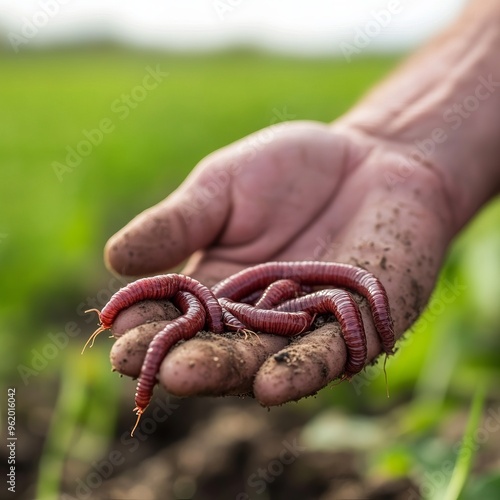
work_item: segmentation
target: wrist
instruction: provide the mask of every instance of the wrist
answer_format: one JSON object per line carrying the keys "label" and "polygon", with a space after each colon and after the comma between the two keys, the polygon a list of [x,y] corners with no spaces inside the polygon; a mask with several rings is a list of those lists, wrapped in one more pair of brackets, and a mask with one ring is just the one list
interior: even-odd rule
{"label": "wrist", "polygon": [[401,162],[393,166],[392,179],[395,187],[405,181],[416,169],[429,168],[439,177],[450,200],[458,231],[488,199],[497,193],[500,187],[500,66],[496,58],[500,50],[500,9],[494,1],[489,12],[478,3],[472,5],[456,25],[407,62],[401,69],[334,124],[355,131],[402,154]]}
{"label": "wrist", "polygon": [[370,191],[377,192],[376,196],[382,199],[389,197],[393,199],[399,199],[408,207],[413,206],[415,213],[434,213],[435,223],[439,226],[444,246],[448,244],[460,230],[459,215],[453,194],[457,191],[454,183],[450,184],[441,173],[441,167],[424,158],[419,154],[415,154],[418,150],[413,142],[396,138],[383,137],[379,134],[372,134],[362,128],[345,121],[341,118],[331,125],[333,132],[349,138],[346,156],[348,160],[348,165],[355,167],[369,165],[365,175],[371,176]]}

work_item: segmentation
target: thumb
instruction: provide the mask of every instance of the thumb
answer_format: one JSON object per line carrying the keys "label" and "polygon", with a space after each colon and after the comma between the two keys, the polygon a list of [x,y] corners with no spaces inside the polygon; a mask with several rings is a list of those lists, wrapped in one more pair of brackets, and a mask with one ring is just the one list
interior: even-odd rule
{"label": "thumb", "polygon": [[179,264],[197,250],[208,246],[213,243],[223,228],[230,211],[231,156],[227,151],[221,150],[202,160],[180,187],[163,201],[141,213],[116,234],[110,238],[105,247],[104,256],[106,267],[122,275],[135,276],[144,275],[164,271]]}

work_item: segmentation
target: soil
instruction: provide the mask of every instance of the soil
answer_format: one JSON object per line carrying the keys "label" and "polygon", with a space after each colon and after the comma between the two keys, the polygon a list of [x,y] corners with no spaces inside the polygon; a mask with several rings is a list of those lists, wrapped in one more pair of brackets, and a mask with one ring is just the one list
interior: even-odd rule
{"label": "soil", "polygon": [[[268,411],[252,400],[225,399],[219,400],[197,399],[175,401],[179,406],[162,426],[134,453],[144,458],[131,456],[131,461],[95,493],[96,497],[122,500],[219,499],[249,500],[254,499],[311,499],[326,500],[383,499],[392,500],[407,499],[411,484],[407,479],[378,485],[365,480],[362,473],[362,459],[357,451],[327,452],[309,451],[299,444],[300,430],[312,415],[298,413],[293,404]],[[122,429],[127,429],[131,418],[126,418],[120,423]]]}
{"label": "soil", "polygon": [[[132,421],[129,403],[118,425],[120,436],[110,449],[120,455],[124,462],[114,468],[112,476],[97,488],[92,489],[92,499],[140,500],[199,499],[241,500],[260,499],[285,499],[352,500],[363,499],[406,500],[413,485],[406,479],[380,484],[373,483],[363,477],[363,458],[358,451],[333,452],[308,450],[303,447],[298,439],[302,427],[313,415],[307,412],[298,412],[294,403],[267,411],[253,400],[232,398],[217,399],[191,398],[182,400],[168,397],[163,392],[162,401],[169,401],[165,412],[170,414],[165,422],[157,424],[147,417],[133,439],[128,434]],[[65,488],[70,498],[79,498],[75,482],[74,478],[66,483]],[[92,484],[91,475],[82,477],[87,484]]]}
{"label": "soil", "polygon": [[[344,500],[406,500],[413,485],[408,479],[386,482],[375,482],[364,477],[364,455],[359,450],[333,451],[306,450],[299,439],[301,429],[316,415],[315,411],[292,403],[271,409],[263,408],[252,398],[173,398],[157,387],[154,399],[132,439],[129,434],[134,421],[131,394],[122,402],[115,436],[99,458],[76,457],[67,450],[68,457],[64,465],[63,492],[58,498],[65,500],[179,500],[183,499],[216,500],[293,499]],[[35,497],[39,462],[43,459],[43,446],[53,410],[49,403],[57,385],[55,381],[31,393],[29,400],[30,408],[18,407],[18,460],[16,464],[16,494],[11,497],[19,500],[46,500]]]}

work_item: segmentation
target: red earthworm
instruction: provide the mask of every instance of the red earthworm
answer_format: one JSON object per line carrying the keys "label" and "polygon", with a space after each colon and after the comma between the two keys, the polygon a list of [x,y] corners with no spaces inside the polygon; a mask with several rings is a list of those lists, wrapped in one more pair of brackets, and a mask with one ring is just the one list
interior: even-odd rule
{"label": "red earthworm", "polygon": [[300,296],[302,289],[301,285],[295,281],[287,279],[283,279],[274,282],[268,286],[260,298],[255,304],[255,308],[266,309],[271,309],[282,302],[286,300]]}
{"label": "red earthworm", "polygon": [[342,334],[348,350],[348,358],[345,370],[347,378],[359,372],[364,368],[367,357],[367,345],[365,332],[361,315],[358,305],[349,293],[343,290],[337,289],[326,289],[287,301],[278,306],[276,310],[289,312],[304,311],[311,313],[333,313],[339,322],[341,327]]}
{"label": "red earthworm", "polygon": [[86,348],[89,342],[93,343],[97,335],[101,332],[112,327],[113,322],[121,311],[142,300],[149,299],[167,299],[173,297],[177,292],[182,291],[190,292],[199,299],[206,311],[208,328],[215,333],[222,333],[224,329],[222,319],[222,309],[219,303],[210,290],[198,281],[186,275],[174,274],[168,274],[153,277],[143,278],[131,283],[117,291],[101,311],[91,309],[85,312],[94,311],[98,312],[100,323],[99,327],[89,338],[82,351]]}
{"label": "red earthworm", "polygon": [[197,297],[190,293],[184,292],[179,292],[175,294],[174,301],[176,305],[181,311],[183,315],[171,321],[165,328],[155,335],[148,348],[139,376],[135,398],[137,421],[131,433],[132,436],[138,424],[141,416],[151,401],[153,388],[157,382],[156,376],[159,370],[161,363],[173,345],[175,345],[178,341],[191,338],[204,327],[206,319],[206,313],[204,308]]}
{"label": "red earthworm", "polygon": [[[239,302],[245,303],[253,305],[256,305],[256,303],[262,296],[265,291],[264,289],[259,289],[252,292],[247,296],[239,299]],[[313,287],[305,285],[301,285],[301,292],[305,293],[309,293],[313,291]],[[274,284],[272,283],[268,286],[270,287]],[[280,281],[282,280],[277,280]]]}
{"label": "red earthworm", "polygon": [[246,340],[249,334],[256,336],[260,343],[262,343],[260,338],[254,331],[250,329],[229,311],[223,308],[223,317],[224,325],[226,329],[237,333],[243,333]]}
{"label": "red earthworm", "polygon": [[224,326],[228,329],[232,331],[236,331],[245,330],[245,325],[229,311],[223,309],[223,320]]}
{"label": "red earthworm", "polygon": [[386,292],[381,282],[372,274],[364,269],[345,264],[326,262],[306,261],[302,262],[272,262],[259,265],[243,270],[218,283],[211,288],[217,298],[225,297],[235,301],[248,295],[255,290],[265,288],[273,282],[280,279],[291,279],[305,285],[330,285],[349,288],[361,294],[368,300],[372,313],[375,326],[381,340],[383,349],[387,355],[393,354],[395,339],[391,314]]}
{"label": "red earthworm", "polygon": [[241,303],[236,303],[229,299],[221,298],[219,300],[224,309],[228,311],[235,316],[250,329],[283,336],[291,336],[296,335],[308,330],[313,320],[311,316],[306,312],[282,312],[274,310],[268,310],[258,309],[250,305]]}
{"label": "red earthworm", "polygon": [[254,291],[247,296],[240,299],[239,302],[244,303],[251,304],[249,305],[254,305],[257,300],[261,297],[264,292],[264,290],[263,289],[259,289]]}

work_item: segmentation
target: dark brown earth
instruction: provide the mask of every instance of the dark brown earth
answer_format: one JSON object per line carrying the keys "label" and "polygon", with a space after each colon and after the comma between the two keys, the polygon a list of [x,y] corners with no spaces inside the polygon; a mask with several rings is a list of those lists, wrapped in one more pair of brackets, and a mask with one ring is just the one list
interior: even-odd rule
{"label": "dark brown earth", "polygon": [[297,412],[293,404],[267,411],[251,400],[235,400],[231,398],[219,400],[199,399],[178,400],[171,398],[171,416],[152,433],[148,434],[150,423],[139,429],[135,439],[129,438],[124,430],[130,426],[130,413],[124,411],[125,418],[121,419],[118,426],[123,430],[122,440],[114,445],[127,460],[109,480],[93,492],[92,499],[148,500],[193,499],[209,500],[282,499],[355,500],[359,499],[406,500],[412,484],[406,478],[384,483],[363,478],[363,455],[354,451],[339,451],[335,452],[308,450],[298,440],[301,428],[312,415]]}

